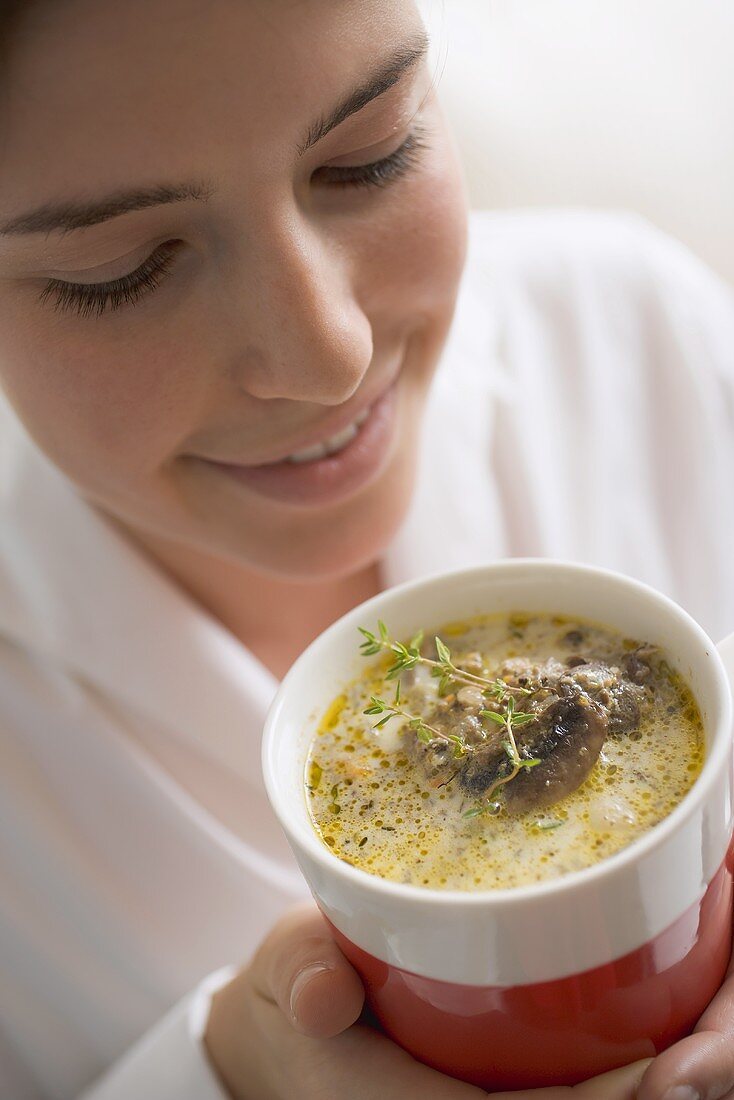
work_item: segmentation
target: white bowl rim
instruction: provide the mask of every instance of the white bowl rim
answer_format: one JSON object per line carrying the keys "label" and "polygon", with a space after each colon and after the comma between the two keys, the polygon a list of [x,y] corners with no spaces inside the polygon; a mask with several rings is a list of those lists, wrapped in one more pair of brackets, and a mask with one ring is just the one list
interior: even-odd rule
{"label": "white bowl rim", "polygon": [[707,657],[712,660],[717,683],[717,702],[720,708],[719,728],[732,729],[732,697],[727,673],[716,645],[694,618],[672,599],[646,583],[614,570],[560,559],[525,557],[499,560],[482,565],[437,572],[389,588],[350,610],[318,636],[295,661],[284,678],[272,703],[265,724],[262,748],[263,773],[267,792],[274,810],[288,837],[331,875],[338,875],[358,889],[417,906],[453,907],[458,906],[503,908],[579,889],[642,859],[664,844],[698,809],[715,783],[719,769],[731,760],[731,739],[714,732],[714,744],[697,779],[678,805],[663,819],[625,847],[589,867],[542,882],[499,889],[463,890],[445,890],[390,881],[344,862],[319,840],[315,832],[293,827],[281,801],[277,772],[274,766],[275,732],[289,687],[289,681],[330,637],[344,630],[351,619],[368,616],[393,597],[442,582],[449,582],[462,576],[469,580],[492,571],[520,572],[524,569],[533,568],[592,576],[636,590],[640,595],[659,604],[667,613],[681,620],[700,643]]}

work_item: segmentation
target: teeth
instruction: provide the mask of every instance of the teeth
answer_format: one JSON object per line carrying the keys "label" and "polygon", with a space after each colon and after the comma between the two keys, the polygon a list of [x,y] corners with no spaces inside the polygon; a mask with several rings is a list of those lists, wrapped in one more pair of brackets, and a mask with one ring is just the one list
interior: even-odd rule
{"label": "teeth", "polygon": [[329,439],[325,444],[328,454],[333,454],[343,449],[357,434],[359,429],[355,422],[340,432]]}
{"label": "teeth", "polygon": [[357,435],[360,427],[364,424],[372,409],[366,409],[356,418],[354,422],[338,433],[323,442],[293,453],[288,457],[288,461],[294,464],[301,464],[313,461],[337,453],[346,447]]}
{"label": "teeth", "polygon": [[288,461],[297,464],[304,463],[324,457],[327,453],[325,444],[318,444],[308,448],[304,449],[289,456]]}

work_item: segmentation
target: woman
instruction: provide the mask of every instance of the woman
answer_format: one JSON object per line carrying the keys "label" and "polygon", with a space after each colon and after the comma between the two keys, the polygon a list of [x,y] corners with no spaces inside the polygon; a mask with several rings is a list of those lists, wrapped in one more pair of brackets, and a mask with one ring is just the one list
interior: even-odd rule
{"label": "woman", "polygon": [[[308,641],[343,612],[390,583],[437,568],[521,553],[581,558],[629,571],[670,592],[716,636],[734,628],[734,574],[727,560],[734,520],[728,473],[734,456],[734,312],[728,292],[682,249],[632,218],[571,214],[476,218],[468,238],[461,179],[436,99],[421,21],[411,0],[127,0],[127,4],[42,0],[3,6],[2,174],[0,188],[0,378],[3,394],[0,470],[0,805],[3,816],[0,906],[0,1094],[5,1098],[207,1098],[424,1097],[469,1100],[484,1094],[420,1066],[362,1022],[363,989],[310,906],[291,909],[306,893],[264,799],[257,762],[260,724],[278,679]],[[693,1036],[658,1058],[577,1087],[577,1100],[631,1098],[641,1078],[640,1100],[721,1096],[734,1086],[732,990],[724,987]]]}

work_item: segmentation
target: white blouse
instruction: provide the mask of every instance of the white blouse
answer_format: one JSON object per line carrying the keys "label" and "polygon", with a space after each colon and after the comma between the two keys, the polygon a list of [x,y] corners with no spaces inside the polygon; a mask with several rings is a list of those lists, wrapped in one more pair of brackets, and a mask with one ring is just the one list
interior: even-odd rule
{"label": "white blouse", "polygon": [[[271,674],[230,634],[190,600],[86,503],[34,446],[8,408],[0,403],[0,1095],[5,1100],[175,1100],[222,1100],[223,1094],[204,1056],[200,1039],[218,969],[243,962],[281,912],[308,893],[268,806],[260,777],[259,742],[264,715],[277,685]],[[686,250],[634,216],[567,211],[473,216],[469,257],[454,324],[427,407],[418,484],[409,514],[382,562],[387,583],[508,556],[549,556],[590,562],[631,573],[680,601],[717,640],[734,629],[734,303],[730,290]]]}

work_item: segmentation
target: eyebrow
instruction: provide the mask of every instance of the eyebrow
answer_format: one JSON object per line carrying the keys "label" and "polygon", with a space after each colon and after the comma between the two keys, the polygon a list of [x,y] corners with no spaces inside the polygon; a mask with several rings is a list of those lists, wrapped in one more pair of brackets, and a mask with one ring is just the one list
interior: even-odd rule
{"label": "eyebrow", "polygon": [[0,234],[5,235],[31,234],[59,230],[66,232],[95,225],[130,212],[154,206],[192,200],[206,200],[213,191],[212,185],[191,182],[178,185],[161,185],[110,194],[103,199],[93,202],[74,202],[44,205],[14,218],[0,226]]}
{"label": "eyebrow", "polygon": [[309,128],[306,138],[298,150],[301,155],[318,143],[340,124],[394,87],[407,72],[415,68],[426,57],[429,47],[429,39],[426,32],[421,32],[413,39],[399,48],[367,82],[353,91],[327,116],[321,117]]}
{"label": "eyebrow", "polygon": [[[94,226],[131,212],[155,206],[193,200],[206,201],[214,191],[213,185],[205,182],[190,182],[176,185],[161,184],[152,187],[116,192],[94,202],[83,201],[43,205],[11,219],[0,226],[0,235],[11,236],[60,231],[65,233]],[[350,93],[329,115],[321,117],[313,123],[298,151],[301,156],[343,122],[394,87],[407,72],[415,68],[425,57],[429,48],[428,34],[422,32],[397,50],[365,83]]]}

